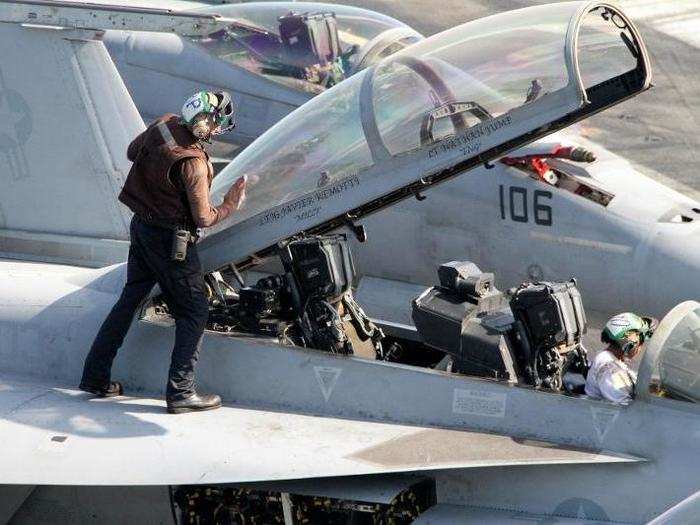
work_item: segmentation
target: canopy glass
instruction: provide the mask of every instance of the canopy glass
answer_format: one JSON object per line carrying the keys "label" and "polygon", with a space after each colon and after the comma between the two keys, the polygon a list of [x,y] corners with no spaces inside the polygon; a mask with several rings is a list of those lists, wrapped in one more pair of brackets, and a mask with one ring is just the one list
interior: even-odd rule
{"label": "canopy glass", "polygon": [[[373,210],[404,196],[410,184],[428,185],[449,176],[445,170],[492,158],[646,89],[651,81],[648,57],[637,31],[620,12],[599,3],[569,2],[508,12],[464,24],[410,46],[318,96],[282,120],[251,145],[215,178],[213,193],[220,199],[236,178],[247,174],[249,182],[247,206],[218,227],[204,246],[215,245],[215,239],[233,238],[236,225],[256,228],[256,240],[243,235],[237,248],[229,252],[229,261],[236,260],[244,246],[258,250],[288,236],[353,210],[354,218],[365,213],[357,208],[371,202]],[[221,250],[217,262],[225,260]]]}

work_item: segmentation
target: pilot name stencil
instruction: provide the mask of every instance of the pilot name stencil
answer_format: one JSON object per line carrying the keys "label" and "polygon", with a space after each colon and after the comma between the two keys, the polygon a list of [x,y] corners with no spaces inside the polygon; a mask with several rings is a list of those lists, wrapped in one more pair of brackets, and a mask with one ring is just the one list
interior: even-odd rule
{"label": "pilot name stencil", "polygon": [[312,218],[320,214],[321,207],[315,207],[317,208],[310,209],[296,215],[295,217],[297,221],[300,221]]}
{"label": "pilot name stencil", "polygon": [[456,414],[474,415],[503,418],[505,415],[505,410],[507,395],[476,390],[469,390],[454,388],[452,410]]}
{"label": "pilot name stencil", "polygon": [[261,217],[258,223],[259,227],[267,224],[274,223],[289,216],[293,216],[297,222],[305,220],[319,215],[322,207],[317,205],[329,199],[338,197],[347,191],[360,186],[360,180],[358,174],[353,174],[337,182],[317,190],[310,195],[305,196],[268,212]]}
{"label": "pilot name stencil", "polygon": [[500,129],[512,125],[512,118],[509,114],[504,116],[494,119],[484,124],[477,125],[457,136],[444,139],[439,145],[432,148],[428,151],[428,158],[433,159],[438,158],[441,154],[449,152],[457,148],[459,148],[463,155],[469,155],[477,153],[481,148],[482,145],[479,139],[490,136],[494,132]]}

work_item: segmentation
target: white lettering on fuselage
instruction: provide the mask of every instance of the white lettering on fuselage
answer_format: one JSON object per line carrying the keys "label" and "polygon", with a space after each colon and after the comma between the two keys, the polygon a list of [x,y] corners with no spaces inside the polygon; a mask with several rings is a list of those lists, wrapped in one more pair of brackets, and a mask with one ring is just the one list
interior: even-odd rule
{"label": "white lettering on fuselage", "polygon": [[482,146],[480,139],[489,136],[496,131],[512,124],[512,118],[509,114],[491,120],[485,123],[479,124],[472,127],[462,133],[455,136],[446,138],[438,143],[436,146],[428,150],[428,159],[435,159],[446,153],[459,148],[463,156],[468,156],[473,155],[480,151]]}
{"label": "white lettering on fuselage", "polygon": [[315,217],[320,214],[322,207],[318,205],[332,198],[337,198],[341,196],[346,192],[360,186],[360,180],[358,174],[353,174],[343,179],[315,191],[309,195],[300,198],[289,203],[278,207],[266,213],[259,219],[258,226],[263,226],[267,224],[276,222],[290,216],[298,222]]}

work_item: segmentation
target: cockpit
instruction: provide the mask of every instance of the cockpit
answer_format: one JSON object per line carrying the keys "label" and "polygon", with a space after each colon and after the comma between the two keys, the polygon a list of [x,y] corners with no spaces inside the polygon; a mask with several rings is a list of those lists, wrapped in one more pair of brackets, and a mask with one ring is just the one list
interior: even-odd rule
{"label": "cockpit", "polygon": [[[440,267],[440,285],[404,307],[412,313],[419,339],[389,333],[383,342],[382,327],[366,316],[352,294],[354,270],[347,242],[332,232],[347,226],[361,241],[365,233],[357,220],[498,157],[649,88],[651,77],[649,58],[638,32],[616,8],[594,2],[569,2],[528,8],[470,22],[414,44],[357,73],[304,104],[261,136],[219,174],[212,186],[213,200],[220,199],[239,176],[248,177],[246,206],[212,229],[200,244],[200,257],[211,291],[213,330],[234,337],[268,337],[274,344],[362,356],[450,371],[561,391],[565,372],[585,369],[585,355],[579,343],[586,324],[575,283],[533,289],[527,286],[506,295],[495,289],[492,278],[467,264]],[[266,261],[277,266],[272,274],[251,280],[239,276]],[[151,315],[159,317],[157,304]]]}
{"label": "cockpit", "polygon": [[315,94],[322,92],[359,71],[408,46],[423,39],[422,35],[395,19],[369,10],[346,6],[321,3],[268,2],[264,3],[254,2],[210,8],[218,14],[237,21],[227,27],[202,37],[192,37],[193,41],[221,59],[294,88]]}

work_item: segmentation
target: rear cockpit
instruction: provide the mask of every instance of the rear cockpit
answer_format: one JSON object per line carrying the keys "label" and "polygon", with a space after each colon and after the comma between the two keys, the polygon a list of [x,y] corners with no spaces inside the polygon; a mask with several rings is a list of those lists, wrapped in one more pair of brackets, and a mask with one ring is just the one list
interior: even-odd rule
{"label": "rear cockpit", "polygon": [[[232,267],[205,276],[210,306],[208,333],[240,341],[305,352],[316,352],[429,370],[446,375],[480,379],[547,392],[578,396],[583,393],[582,387],[589,367],[588,354],[582,343],[588,326],[582,298],[575,280],[564,282],[526,282],[503,293],[495,287],[495,275],[483,272],[471,262],[451,262],[438,267],[437,284],[416,295],[399,316],[412,318],[412,325],[400,325],[378,318],[369,318],[355,298],[355,266],[345,234],[321,236],[302,236],[280,244],[276,255],[278,272],[261,275],[248,271],[249,283]],[[690,302],[679,305],[664,318],[646,348],[639,370],[639,390],[642,399],[654,398],[699,403],[700,331],[700,304]],[[174,323],[163,296],[156,296],[144,305],[140,320],[165,326]]]}

